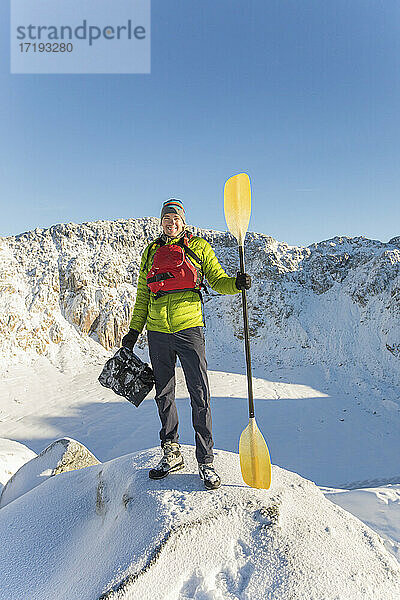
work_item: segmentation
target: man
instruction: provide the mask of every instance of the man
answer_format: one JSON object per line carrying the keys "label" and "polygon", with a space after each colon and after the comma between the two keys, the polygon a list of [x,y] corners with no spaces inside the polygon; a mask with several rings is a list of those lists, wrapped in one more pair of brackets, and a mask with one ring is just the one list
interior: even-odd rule
{"label": "man", "polygon": [[196,457],[199,467],[199,474],[207,489],[217,489],[222,482],[213,465],[213,447],[209,384],[208,383],[201,295],[202,279],[204,275],[211,287],[220,294],[236,294],[242,289],[250,289],[251,277],[245,273],[238,273],[236,277],[228,277],[220,265],[210,244],[203,238],[191,235],[186,229],[185,211],[182,202],[176,199],[171,199],[163,203],[161,215],[162,236],[147,246],[143,252],[138,281],[136,300],[130,324],[130,329],[121,342],[123,346],[133,348],[143,327],[147,326],[150,359],[154,373],[157,405],[162,427],[160,433],[163,456],[158,465],[148,473],[151,479],[160,479],[183,468],[184,464],[178,441],[178,416],[175,401],[175,363],[178,355],[183,369],[191,401],[193,426],[195,431]]}

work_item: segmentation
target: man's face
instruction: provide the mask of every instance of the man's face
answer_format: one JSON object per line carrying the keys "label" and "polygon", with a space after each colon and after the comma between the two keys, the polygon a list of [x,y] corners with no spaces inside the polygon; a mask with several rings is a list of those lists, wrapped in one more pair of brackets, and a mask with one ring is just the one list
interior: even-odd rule
{"label": "man's face", "polygon": [[175,237],[181,233],[184,228],[184,224],[182,218],[178,215],[174,213],[169,213],[163,216],[161,224],[164,232],[167,236],[171,237]]}

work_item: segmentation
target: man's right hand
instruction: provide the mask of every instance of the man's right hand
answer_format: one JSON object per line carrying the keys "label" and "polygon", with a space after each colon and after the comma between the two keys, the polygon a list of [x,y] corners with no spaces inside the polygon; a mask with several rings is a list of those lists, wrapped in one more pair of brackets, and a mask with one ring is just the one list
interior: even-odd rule
{"label": "man's right hand", "polygon": [[131,328],[126,335],[122,338],[122,343],[121,341],[122,346],[128,348],[132,350],[139,336],[139,331],[136,330]]}

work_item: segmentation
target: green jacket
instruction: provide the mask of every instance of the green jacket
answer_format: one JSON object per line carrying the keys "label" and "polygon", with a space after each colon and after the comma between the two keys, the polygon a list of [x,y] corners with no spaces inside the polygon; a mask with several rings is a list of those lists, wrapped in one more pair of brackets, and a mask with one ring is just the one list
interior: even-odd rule
{"label": "green jacket", "polygon": [[[149,290],[146,280],[147,275],[152,266],[154,255],[159,246],[152,243],[145,248],[142,256],[138,280],[136,300],[131,320],[130,327],[141,332],[145,324],[148,330],[169,333],[174,333],[190,327],[204,326],[201,301],[198,293],[194,291],[187,291],[170,293],[158,298]],[[189,247],[202,261],[202,265],[204,276],[214,291],[223,294],[236,294],[240,291],[235,286],[235,277],[228,277],[219,263],[212,248],[208,242],[202,238],[194,236],[189,240]],[[167,241],[167,243],[176,243],[178,238]]]}

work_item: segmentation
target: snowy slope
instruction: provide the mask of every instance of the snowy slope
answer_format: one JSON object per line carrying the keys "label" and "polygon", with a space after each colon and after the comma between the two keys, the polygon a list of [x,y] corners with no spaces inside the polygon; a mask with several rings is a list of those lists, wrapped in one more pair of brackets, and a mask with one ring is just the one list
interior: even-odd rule
{"label": "snowy slope", "polygon": [[0,438],[0,495],[4,485],[21,466],[36,456],[34,452],[22,444],[13,440]]}
{"label": "snowy slope", "polygon": [[156,462],[160,450],[155,449],[121,457],[107,463],[53,477],[0,510],[0,537],[3,543],[0,560],[2,599],[58,600],[91,600],[98,598],[155,599],[182,600],[186,598],[255,600],[299,598],[333,600],[394,600],[400,595],[400,566],[386,550],[381,539],[355,518],[326,500],[315,485],[275,466],[271,490],[253,490],[245,486],[241,479],[237,455],[218,450],[216,462],[225,483],[218,491],[210,493],[204,490],[196,472],[193,447],[184,447],[185,470],[160,482],[151,482],[146,470]]}
{"label": "snowy slope", "polygon": [[374,488],[368,488],[352,490],[346,490],[322,489],[326,497],[357,517],[373,529],[378,532],[380,536],[384,538],[387,549],[395,555],[400,563],[400,483]]}
{"label": "snowy slope", "polygon": [[[366,389],[343,380],[326,382],[324,372],[315,366],[308,369],[279,369],[254,376],[254,391],[257,421],[267,441],[274,463],[314,481],[319,485],[348,488],[377,486],[400,481],[399,449],[400,445],[400,415],[395,394],[388,385],[378,390]],[[87,367],[85,372],[75,374],[61,373],[42,359],[41,365],[22,369],[25,379],[11,378],[0,389],[0,437],[18,440],[38,454],[56,438],[71,437],[83,443],[102,461],[158,444],[160,426],[153,391],[138,409],[97,382],[102,365]],[[237,452],[240,434],[248,422],[247,388],[244,359],[241,355],[233,372],[209,369],[212,400],[213,429],[216,448]],[[182,371],[177,368],[177,404],[180,417],[180,440],[191,445],[194,439],[189,398]],[[394,399],[392,404],[382,400],[382,396]]]}

